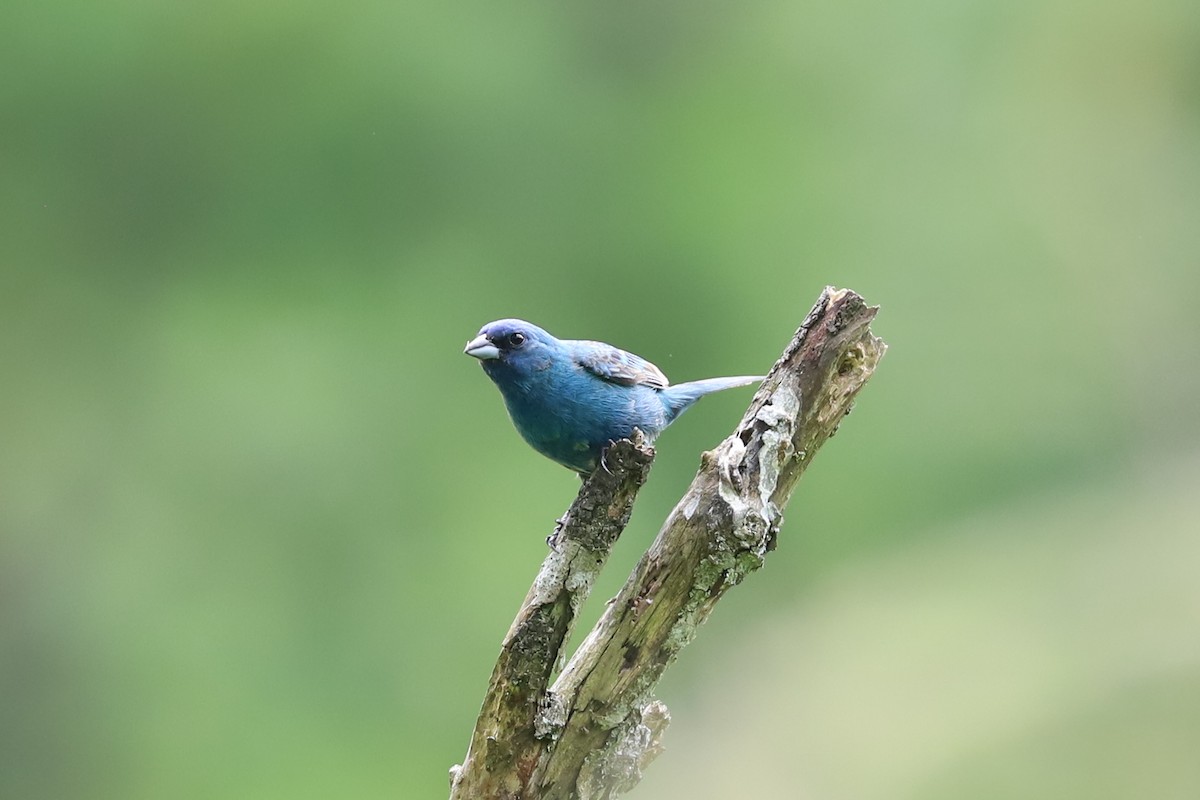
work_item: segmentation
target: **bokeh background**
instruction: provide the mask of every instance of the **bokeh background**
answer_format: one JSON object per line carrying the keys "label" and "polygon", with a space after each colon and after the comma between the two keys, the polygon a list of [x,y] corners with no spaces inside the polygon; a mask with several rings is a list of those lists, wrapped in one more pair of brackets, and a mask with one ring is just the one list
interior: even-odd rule
{"label": "bokeh background", "polygon": [[[800,485],[768,567],[729,596],[659,688],[675,714],[667,749],[634,798],[1198,798],[1200,791],[1200,6],[1192,0],[1021,0],[686,3],[186,3],[5,1],[0,8],[0,798],[409,798],[445,796],[447,767],[461,759],[498,645],[578,481],[519,442],[494,389],[460,347],[488,319],[525,316],[564,336],[604,339],[654,360],[675,380],[766,370],[825,284],[852,287],[883,308],[876,327],[892,348],[855,410]],[[729,432],[749,398],[745,390],[707,399],[660,439],[660,458],[587,615],[615,592],[709,448]]]}

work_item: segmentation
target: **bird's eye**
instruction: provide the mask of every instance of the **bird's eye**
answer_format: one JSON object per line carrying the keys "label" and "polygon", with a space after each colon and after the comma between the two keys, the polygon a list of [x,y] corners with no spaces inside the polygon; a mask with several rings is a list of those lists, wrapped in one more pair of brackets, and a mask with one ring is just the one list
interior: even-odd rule
{"label": "bird's eye", "polygon": [[525,342],[526,338],[525,335],[519,332],[513,332],[508,337],[508,344],[513,347],[518,347]]}

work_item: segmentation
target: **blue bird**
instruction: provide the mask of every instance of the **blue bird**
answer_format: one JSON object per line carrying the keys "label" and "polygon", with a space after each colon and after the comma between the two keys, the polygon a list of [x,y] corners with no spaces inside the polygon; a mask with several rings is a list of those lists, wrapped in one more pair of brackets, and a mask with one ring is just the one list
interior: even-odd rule
{"label": "blue bird", "polygon": [[486,324],[475,338],[468,342],[463,352],[480,360],[483,370],[499,388],[515,428],[532,448],[563,466],[585,475],[597,467],[603,448],[612,441],[630,437],[637,427],[651,443],[671,422],[705,394],[762,381],[762,376],[723,377],[671,385],[658,367],[640,357],[598,341],[560,340],[536,325],[517,319],[504,319]]}

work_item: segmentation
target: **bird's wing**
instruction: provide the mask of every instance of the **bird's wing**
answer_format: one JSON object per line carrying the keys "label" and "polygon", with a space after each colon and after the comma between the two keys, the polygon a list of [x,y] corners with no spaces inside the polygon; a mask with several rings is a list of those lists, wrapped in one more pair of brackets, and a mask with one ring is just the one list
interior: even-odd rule
{"label": "bird's wing", "polygon": [[670,382],[659,368],[645,359],[602,342],[590,341],[572,341],[570,343],[576,362],[586,370],[605,380],[622,385],[645,385],[660,389],[668,387]]}

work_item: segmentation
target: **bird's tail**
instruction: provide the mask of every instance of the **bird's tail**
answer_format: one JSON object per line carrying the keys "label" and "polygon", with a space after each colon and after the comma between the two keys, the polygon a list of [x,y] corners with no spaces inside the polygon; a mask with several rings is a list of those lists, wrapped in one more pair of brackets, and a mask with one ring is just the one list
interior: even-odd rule
{"label": "bird's tail", "polygon": [[714,392],[761,382],[765,376],[738,376],[706,379],[669,386],[659,392],[669,413],[669,421],[672,421],[699,399],[704,396]]}

